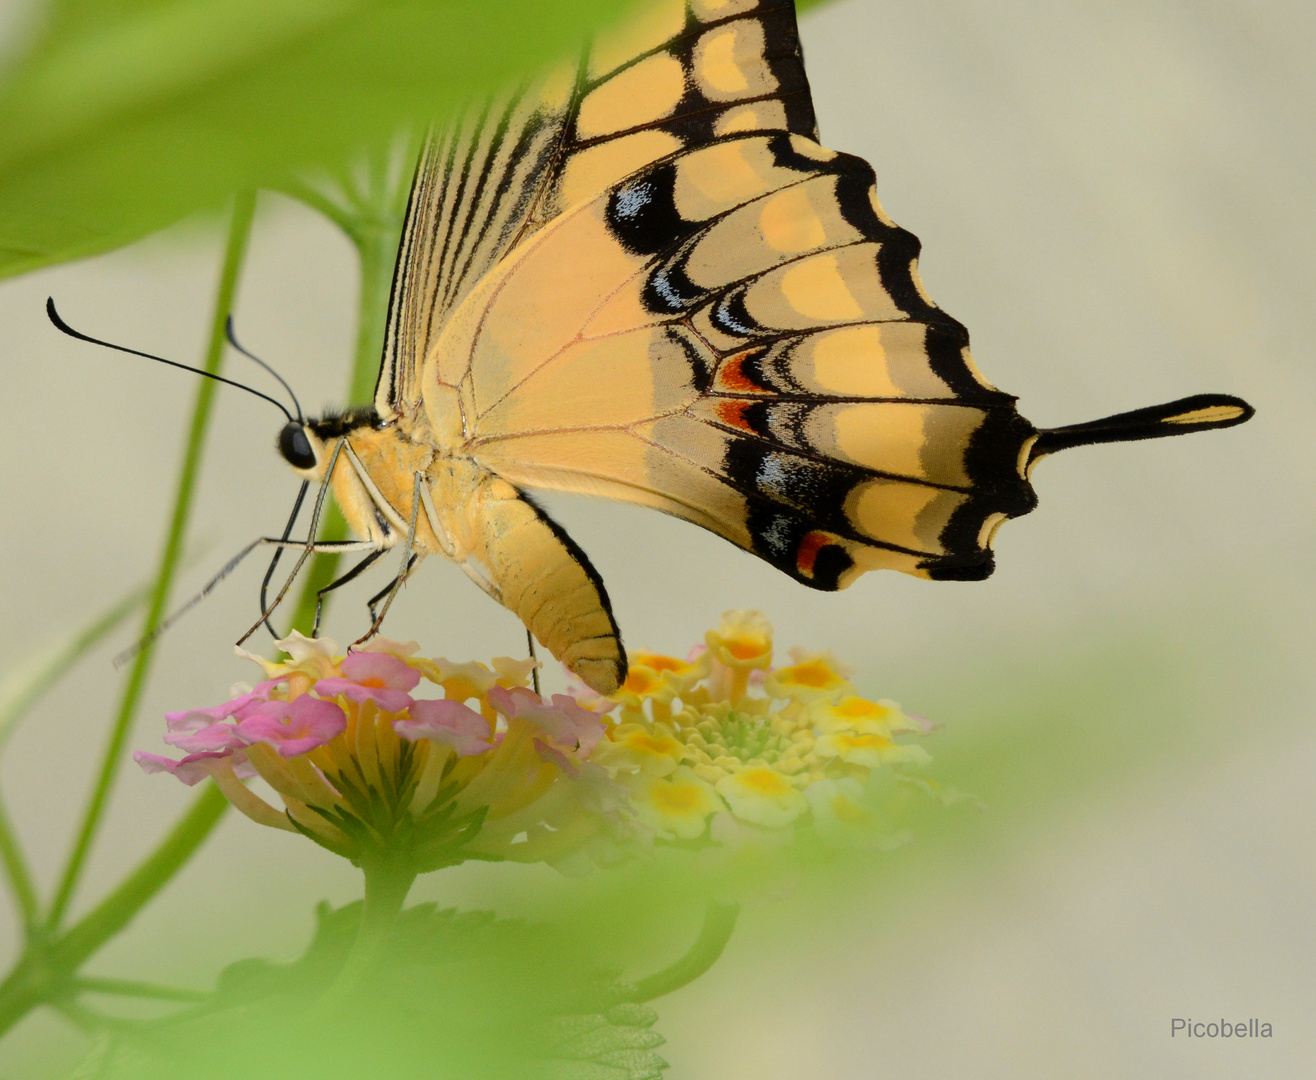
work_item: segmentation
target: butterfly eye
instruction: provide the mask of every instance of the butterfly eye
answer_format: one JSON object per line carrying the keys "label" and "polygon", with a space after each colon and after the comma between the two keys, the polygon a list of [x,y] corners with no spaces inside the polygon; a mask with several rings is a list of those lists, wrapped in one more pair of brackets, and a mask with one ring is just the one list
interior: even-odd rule
{"label": "butterfly eye", "polygon": [[295,469],[313,469],[318,462],[303,425],[291,421],[281,430],[278,441],[279,452]]}

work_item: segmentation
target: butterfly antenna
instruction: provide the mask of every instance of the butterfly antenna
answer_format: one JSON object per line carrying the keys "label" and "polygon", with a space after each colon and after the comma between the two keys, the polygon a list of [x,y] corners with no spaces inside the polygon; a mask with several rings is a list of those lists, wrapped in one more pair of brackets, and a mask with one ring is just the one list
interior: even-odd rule
{"label": "butterfly antenna", "polygon": [[295,422],[294,418],[284,405],[272,397],[244,384],[200,368],[174,361],[95,338],[75,330],[68,325],[57,312],[53,298],[48,298],[46,306],[47,315],[54,326],[63,333],[76,339],[152,360],[206,377],[221,383],[241,389],[274,405],[283,413],[290,423]]}
{"label": "butterfly antenna", "polygon": [[303,420],[303,414],[298,400],[290,385],[286,381],[273,367],[246,349],[237,341],[234,330],[234,320],[231,314],[226,318],[226,336],[229,343],[233,348],[271,374],[283,387],[289,395],[297,412],[297,420],[300,424]]}

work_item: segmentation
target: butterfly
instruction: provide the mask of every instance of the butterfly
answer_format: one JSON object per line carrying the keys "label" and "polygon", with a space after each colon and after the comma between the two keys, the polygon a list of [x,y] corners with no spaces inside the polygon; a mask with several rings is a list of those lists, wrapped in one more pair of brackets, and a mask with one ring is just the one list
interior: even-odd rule
{"label": "butterfly", "polygon": [[840,590],[871,569],[891,569],[930,579],[981,580],[993,571],[992,541],[1001,523],[1036,506],[1029,475],[1039,458],[1071,446],[1173,435],[1242,423],[1253,410],[1237,397],[1208,394],[1060,429],[1038,430],[977,370],[964,326],[935,305],[918,278],[919,241],[882,210],[869,163],[820,145],[791,0],[661,0],[624,28],[595,40],[576,64],[485,102],[432,133],[420,155],[398,257],[374,404],[316,420],[291,419],[280,435],[280,453],[305,480],[321,484],[316,516],[329,488],[370,559],[399,545],[405,554],[393,593],[424,555],[451,558],[588,686],[609,694],[626,678],[626,656],[603,582],[580,547],[524,490],[534,488],[599,495],[659,509],[711,530],[813,589]]}

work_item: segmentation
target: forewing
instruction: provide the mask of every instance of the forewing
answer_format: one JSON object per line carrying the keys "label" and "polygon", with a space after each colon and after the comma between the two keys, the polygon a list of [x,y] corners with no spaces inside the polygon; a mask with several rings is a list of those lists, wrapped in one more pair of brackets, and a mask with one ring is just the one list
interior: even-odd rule
{"label": "forewing", "polygon": [[385,418],[413,409],[422,400],[422,367],[455,309],[510,251],[577,203],[590,200],[649,163],[737,131],[776,130],[815,136],[815,119],[801,60],[792,0],[663,0],[646,8],[639,18],[593,43],[579,65],[470,109],[434,134],[422,153],[411,196],[393,286],[384,352],[376,394],[376,408]]}

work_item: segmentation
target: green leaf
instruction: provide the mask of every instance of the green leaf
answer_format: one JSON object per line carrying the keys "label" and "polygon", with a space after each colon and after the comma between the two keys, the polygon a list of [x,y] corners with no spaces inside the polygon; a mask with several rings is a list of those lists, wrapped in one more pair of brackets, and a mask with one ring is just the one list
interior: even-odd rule
{"label": "green leaf", "polygon": [[144,603],[150,589],[144,585],[133,589],[82,627],[48,645],[30,656],[0,677],[0,751],[4,747],[14,730],[38,699],[59,680],[73,663],[107,636]]}
{"label": "green leaf", "polygon": [[572,55],[586,35],[629,6],[624,0],[583,0],[549,4],[539,0],[145,0],[112,4],[99,0],[63,0],[51,9],[43,33],[11,68],[0,90],[0,277],[117,247],[202,209],[217,207],[226,194],[240,188],[275,187],[301,169],[343,164],[365,148],[388,141],[401,128],[440,119],[460,102],[558,58]]}
{"label": "green leaf", "polygon": [[78,1075],[170,1080],[346,1080],[370,1076],[421,1080],[520,1077],[533,1080],[656,1080],[667,1064],[654,1052],[664,1039],[652,1030],[654,1010],[625,1000],[625,990],[590,962],[594,953],[561,928],[420,904],[402,911],[373,979],[338,1009],[324,1006],[324,992],[346,959],[361,917],[361,903],[333,909],[321,904],[315,936],[302,958],[285,965],[250,958],[227,967],[211,1000],[160,1021],[118,1024],[122,1042],[99,1044]]}

